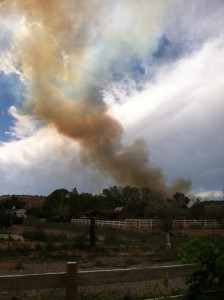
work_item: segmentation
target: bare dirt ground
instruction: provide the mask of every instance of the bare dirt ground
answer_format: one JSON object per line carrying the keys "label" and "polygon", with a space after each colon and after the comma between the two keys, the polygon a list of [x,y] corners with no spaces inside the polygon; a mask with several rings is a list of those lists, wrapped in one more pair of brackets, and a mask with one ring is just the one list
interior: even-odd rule
{"label": "bare dirt ground", "polygon": [[[74,260],[78,261],[80,270],[115,268],[126,268],[131,266],[136,267],[164,264],[181,263],[178,256],[180,247],[188,240],[188,236],[207,235],[216,234],[223,235],[223,230],[205,230],[177,231],[171,235],[171,240],[172,246],[170,250],[165,247],[165,233],[162,231],[142,231],[133,229],[129,230],[108,228],[96,227],[96,232],[99,248],[103,243],[104,237],[114,237],[125,240],[137,242],[139,246],[122,245],[122,242],[114,248],[113,245],[107,247],[106,251],[94,253],[77,249],[72,253]],[[36,273],[39,272],[55,272],[64,271],[67,258],[50,259],[48,260],[44,259],[37,261],[31,257],[23,256],[15,257],[4,257],[1,262],[0,274]],[[50,234],[65,234],[69,236],[88,236],[89,229],[88,226],[82,226],[66,223],[45,222],[37,219],[26,219],[23,225],[14,226],[12,230],[11,234],[17,236],[22,234],[24,230],[28,230],[34,228],[42,229]],[[8,242],[5,240],[5,247],[8,247]],[[21,240],[18,243],[24,244]],[[19,269],[18,265],[22,266]]]}
{"label": "bare dirt ground", "polygon": [[[98,238],[98,245],[101,246],[105,237],[114,237],[129,241],[133,240],[142,246],[132,246],[125,244],[117,244],[115,248],[113,245],[109,246],[102,252],[87,251],[76,249],[69,254],[69,258],[65,256],[52,259],[44,258],[35,259],[32,255],[28,256],[24,255],[12,257],[5,257],[0,259],[0,275],[12,274],[30,274],[56,272],[65,272],[66,264],[67,260],[77,261],[79,265],[79,270],[114,269],[119,268],[142,267],[157,265],[178,264],[180,261],[178,256],[181,245],[188,240],[188,236],[199,235],[223,234],[223,231],[208,231],[202,230],[186,231],[179,231],[172,234],[171,237],[172,246],[170,250],[165,247],[165,234],[161,231],[153,231],[127,230],[107,228],[96,228],[96,234]],[[177,290],[182,290],[186,288],[184,282],[178,279],[168,282],[158,281],[147,281],[135,283],[105,285],[101,286],[80,288],[79,291],[83,293],[118,293],[123,295],[127,293],[142,294],[152,291],[153,294],[156,289],[158,295]],[[13,227],[12,234],[22,234],[25,229],[38,228],[53,234],[65,234],[69,236],[83,236],[88,235],[88,227],[65,223],[51,223],[33,219],[26,219],[23,225]],[[49,299],[47,298],[36,298],[41,292],[31,292],[33,293],[24,294],[17,299]],[[13,295],[7,296],[0,294],[0,299],[13,299]],[[58,299],[63,299],[64,295],[64,291],[62,291]],[[5,240],[4,244],[6,248],[11,245]],[[18,241],[22,246],[24,242]]]}

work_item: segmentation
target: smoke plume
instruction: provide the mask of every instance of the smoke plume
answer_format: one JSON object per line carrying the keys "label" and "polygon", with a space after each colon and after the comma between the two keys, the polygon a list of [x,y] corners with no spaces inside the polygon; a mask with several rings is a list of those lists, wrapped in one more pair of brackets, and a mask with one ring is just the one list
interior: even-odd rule
{"label": "smoke plume", "polygon": [[60,133],[79,142],[82,161],[108,175],[112,176],[119,184],[150,188],[157,193],[168,195],[175,190],[184,191],[189,187],[189,181],[177,180],[171,188],[166,185],[163,171],[158,167],[151,165],[147,148],[144,140],[136,140],[133,145],[127,146],[122,144],[123,129],[121,125],[109,112],[102,95],[104,86],[114,78],[115,74],[122,74],[131,72],[131,61],[136,58],[143,60],[156,49],[160,30],[155,19],[163,18],[163,9],[170,9],[171,2],[164,5],[164,1],[132,0],[103,0],[63,0],[49,0],[45,1],[35,0],[11,0],[3,2],[4,13],[7,9],[13,10],[16,16],[21,16],[22,28],[14,39],[13,48],[17,56],[18,66],[29,83],[29,89],[27,97],[23,105],[23,110],[55,126]]}

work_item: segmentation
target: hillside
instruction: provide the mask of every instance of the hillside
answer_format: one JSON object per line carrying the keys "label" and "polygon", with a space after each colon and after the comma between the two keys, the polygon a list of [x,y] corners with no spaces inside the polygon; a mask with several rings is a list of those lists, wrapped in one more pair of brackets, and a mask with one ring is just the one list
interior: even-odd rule
{"label": "hillside", "polygon": [[[45,199],[46,199],[46,196],[30,195],[12,195],[15,196],[20,200],[26,202],[26,207],[40,207]],[[5,199],[9,199],[13,196],[11,195],[1,195],[0,197],[0,201],[7,200]]]}

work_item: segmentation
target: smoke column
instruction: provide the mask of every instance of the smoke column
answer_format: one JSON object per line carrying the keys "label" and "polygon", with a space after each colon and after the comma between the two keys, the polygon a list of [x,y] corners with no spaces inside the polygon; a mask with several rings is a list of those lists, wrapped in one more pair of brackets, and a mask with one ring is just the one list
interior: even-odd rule
{"label": "smoke column", "polygon": [[163,11],[169,9],[172,2],[140,0],[103,0],[44,0],[11,0],[2,2],[2,10],[5,15],[9,9],[16,17],[20,16],[23,30],[14,38],[13,45],[17,58],[19,68],[29,83],[29,93],[23,104],[23,111],[33,115],[55,126],[59,132],[79,142],[81,159],[86,163],[102,172],[111,176],[120,184],[126,184],[141,187],[148,187],[160,194],[167,195],[176,190],[184,191],[190,187],[190,181],[178,180],[170,187],[166,186],[163,172],[160,168],[152,166],[149,160],[149,155],[144,140],[138,140],[129,146],[123,146],[122,141],[123,129],[121,125],[109,112],[102,96],[103,87],[113,79],[115,70],[120,74],[129,72],[131,62],[133,58],[145,59],[157,46],[157,38],[160,29],[155,21],[163,17]]}

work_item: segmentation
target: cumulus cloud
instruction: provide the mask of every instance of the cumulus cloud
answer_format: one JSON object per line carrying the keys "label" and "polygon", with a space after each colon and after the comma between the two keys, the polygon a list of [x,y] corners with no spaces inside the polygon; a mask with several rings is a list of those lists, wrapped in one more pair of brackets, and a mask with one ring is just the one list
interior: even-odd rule
{"label": "cumulus cloud", "polygon": [[[139,135],[147,140],[153,161],[163,166],[166,174],[172,179],[180,174],[183,176],[192,178],[193,188],[197,193],[203,189],[217,189],[222,186],[224,177],[223,169],[224,157],[222,151],[224,144],[223,127],[224,129],[223,109],[224,79],[223,75],[224,67],[224,45],[223,38],[219,37],[207,42],[198,50],[173,63],[158,70],[153,82],[146,83],[142,91],[138,91],[134,88],[130,96],[125,95],[126,101],[122,103],[116,102],[111,95],[105,98],[114,114],[122,123],[127,134],[125,138],[129,141]],[[117,96],[125,92],[125,87],[118,86]]]}
{"label": "cumulus cloud", "polygon": [[22,139],[18,140],[14,140],[0,144],[0,182],[1,180],[0,194],[38,194],[46,195],[50,193],[55,189],[62,187],[70,190],[75,187],[81,192],[87,192],[96,193],[106,184],[111,184],[114,182],[109,178],[106,180],[97,172],[90,169],[81,163],[79,157],[79,148],[77,143],[68,138],[62,136],[56,131],[54,127],[50,126],[43,127],[33,132],[36,125],[29,117],[19,115],[14,108],[13,114],[16,121],[13,131],[15,136]]}
{"label": "cumulus cloud", "polygon": [[12,118],[14,119],[13,126],[10,127],[10,130],[7,134],[17,139],[22,139],[32,135],[35,133],[38,127],[38,123],[30,116],[26,115],[20,113],[15,106],[11,106],[8,111]]}
{"label": "cumulus cloud", "polygon": [[211,2],[210,0],[200,0],[198,1],[190,0],[188,1],[177,1],[170,12],[168,20],[165,27],[165,33],[170,41],[176,41],[179,45],[184,44],[184,46],[187,50],[198,49],[204,41],[208,40],[212,37],[223,35],[224,22],[223,18],[224,10],[223,0],[215,0]]}

